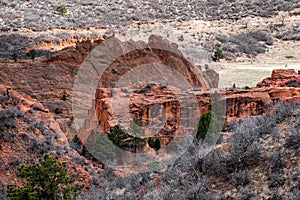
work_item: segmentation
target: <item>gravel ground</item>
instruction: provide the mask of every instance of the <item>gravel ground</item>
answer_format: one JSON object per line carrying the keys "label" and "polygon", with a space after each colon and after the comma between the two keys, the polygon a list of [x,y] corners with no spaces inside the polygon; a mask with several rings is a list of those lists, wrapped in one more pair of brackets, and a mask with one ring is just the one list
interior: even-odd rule
{"label": "gravel ground", "polygon": [[[119,25],[128,24],[133,22],[174,21],[179,21],[193,19],[224,19],[228,18],[239,19],[246,16],[270,16],[282,10],[287,11],[300,7],[300,2],[297,0],[284,1],[280,0],[254,0],[250,1],[246,0],[235,1],[231,0],[189,0],[177,1],[155,0],[137,0],[133,1],[129,0],[112,0],[108,1],[100,0],[54,0],[50,1],[46,0],[26,0],[22,1],[18,0],[0,0],[0,23],[1,31],[16,31],[20,28],[30,28],[34,30],[44,30],[50,28],[58,28],[62,27],[67,28],[90,27],[104,27],[114,25]],[[55,10],[61,5],[65,5],[68,12],[65,14],[61,14]]]}

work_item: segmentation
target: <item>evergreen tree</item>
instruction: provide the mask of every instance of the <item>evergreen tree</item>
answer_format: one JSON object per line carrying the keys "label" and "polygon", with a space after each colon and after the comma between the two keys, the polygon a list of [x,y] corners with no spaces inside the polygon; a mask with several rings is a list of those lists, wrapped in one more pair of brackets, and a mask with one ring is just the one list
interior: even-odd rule
{"label": "evergreen tree", "polygon": [[126,133],[119,125],[112,127],[108,136],[111,141],[117,146],[122,149],[131,151],[135,153],[137,152],[137,149],[142,149],[146,144],[146,139],[141,138],[135,136],[140,136],[141,134],[141,128],[135,124],[132,124],[129,130],[132,133],[130,134]]}
{"label": "evergreen tree", "polygon": [[148,141],[148,145],[152,148],[156,150],[156,151],[160,149],[161,146],[159,138],[153,139],[155,138],[149,138]]}
{"label": "evergreen tree", "polygon": [[15,62],[17,61],[18,56],[16,52],[13,52],[12,57]]}
{"label": "evergreen tree", "polygon": [[26,179],[26,183],[22,186],[18,187],[14,185],[7,185],[7,200],[44,200],[67,199],[74,199],[78,193],[83,187],[83,185],[74,186],[73,184],[75,180],[67,176],[67,170],[65,164],[61,163],[57,160],[46,154],[38,163],[25,166],[26,165],[22,165],[18,167],[18,172],[17,176]]}
{"label": "evergreen tree", "polygon": [[205,139],[206,134],[208,131],[212,115],[212,111],[208,111],[206,112],[200,117],[198,125],[197,133],[196,137],[198,138],[196,139]]}
{"label": "evergreen tree", "polygon": [[222,51],[219,47],[214,53],[213,60],[215,61],[219,61],[219,60],[224,58],[224,56]]}

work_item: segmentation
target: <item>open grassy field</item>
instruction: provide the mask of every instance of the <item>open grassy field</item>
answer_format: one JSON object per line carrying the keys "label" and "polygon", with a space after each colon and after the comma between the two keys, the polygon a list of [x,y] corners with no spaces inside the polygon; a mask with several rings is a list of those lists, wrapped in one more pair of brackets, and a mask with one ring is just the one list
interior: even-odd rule
{"label": "open grassy field", "polygon": [[212,67],[220,74],[220,78],[219,87],[230,87],[234,84],[236,84],[236,87],[243,87],[247,86],[251,87],[255,87],[258,82],[271,75],[273,69],[291,69],[300,70],[300,63],[289,63],[286,68],[284,64],[278,63],[252,63],[254,64],[248,63],[219,63]]}

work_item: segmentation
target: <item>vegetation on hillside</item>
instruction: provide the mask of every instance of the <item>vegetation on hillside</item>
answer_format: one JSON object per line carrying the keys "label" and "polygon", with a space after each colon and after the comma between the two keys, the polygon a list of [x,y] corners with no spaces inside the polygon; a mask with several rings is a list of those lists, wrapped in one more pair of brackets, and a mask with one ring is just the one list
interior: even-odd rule
{"label": "vegetation on hillside", "polygon": [[[279,103],[276,107],[274,113],[259,117],[246,118],[238,122],[232,123],[228,129],[231,134],[229,139],[220,139],[218,146],[222,145],[225,149],[219,147],[215,148],[204,157],[200,156],[199,147],[200,143],[195,143],[177,160],[173,166],[169,166],[162,172],[149,172],[131,174],[121,179],[110,181],[105,181],[101,188],[97,188],[92,186],[90,191],[78,197],[81,200],[94,198],[101,199],[105,199],[109,198],[116,199],[120,196],[117,191],[124,189],[123,198],[128,199],[219,199],[225,198],[228,199],[255,199],[259,198],[274,199],[297,199],[300,192],[300,173],[296,164],[287,164],[296,159],[297,160],[299,152],[297,142],[298,127],[300,122],[298,118],[300,114],[300,103]],[[285,132],[278,132],[284,124],[289,124],[289,133],[286,137]],[[154,174],[160,178],[160,185],[157,185],[153,178]],[[94,182],[98,181],[103,182],[102,178]],[[285,141],[284,146],[281,141]],[[291,156],[291,152],[296,155]],[[260,189],[266,187],[264,191]],[[108,190],[113,192],[106,193]]]}
{"label": "vegetation on hillside", "polygon": [[69,177],[68,177],[66,168],[65,163],[61,163],[57,160],[50,156],[46,154],[38,163],[30,165],[22,165],[18,167],[18,171],[17,175],[18,177],[26,179],[26,183],[18,188],[16,185],[8,185],[7,190],[7,199],[10,200],[26,199],[31,200],[43,200],[66,199],[74,199],[78,193],[83,187],[83,185],[79,185],[75,186],[71,184],[73,184],[75,180]]}
{"label": "vegetation on hillside", "polygon": [[[4,102],[5,108],[0,111],[0,143],[4,148],[9,144],[19,149],[25,154],[32,154],[37,159],[49,151],[53,157],[48,156],[41,158],[39,163],[32,164],[28,159],[15,156],[9,163],[2,165],[13,172],[13,168],[18,168],[18,176],[25,179],[21,186],[9,186],[7,191],[8,199],[18,199],[18,194],[23,199],[29,198],[29,194],[34,198],[41,199],[53,195],[63,196],[67,199],[75,193],[79,192],[73,178],[76,178],[76,174],[72,174],[72,179],[67,175],[65,166],[56,160],[69,151],[70,161],[77,164],[70,169],[82,168],[82,172],[87,174],[90,178],[89,190],[79,195],[76,199],[116,199],[120,198],[129,199],[205,199],[297,199],[300,193],[300,173],[298,165],[299,152],[300,103],[286,102],[278,103],[271,113],[261,116],[244,118],[243,120],[234,122],[221,133],[217,143],[212,150],[203,155],[201,145],[205,144],[195,140],[184,153],[174,164],[166,164],[163,168],[159,168],[152,171],[138,172],[121,177],[114,173],[112,169],[105,167],[98,172],[86,158],[80,156],[90,152],[94,155],[104,153],[110,155],[106,158],[114,158],[116,151],[113,147],[117,144],[128,151],[140,151],[147,145],[157,151],[160,147],[160,142],[155,137],[137,142],[132,135],[127,134],[120,126],[113,127],[108,136],[102,136],[95,132],[91,134],[90,139],[96,149],[93,153],[89,147],[85,151],[77,135],[70,144],[71,150],[55,144],[57,135],[46,128],[43,121],[36,121],[28,118],[28,114],[8,105],[8,97],[0,97],[0,102]],[[214,112],[216,117],[220,115],[219,103],[214,102],[215,108],[205,113],[199,123],[204,123],[199,127],[200,133],[205,133],[208,124],[211,129]],[[139,126],[129,127],[129,131],[136,130],[136,136],[144,135]],[[0,181],[0,198],[5,197],[6,193]],[[40,112],[42,108],[34,105],[31,109],[31,113]],[[22,123],[22,129],[28,132],[16,132]],[[31,135],[39,134],[40,140]],[[51,178],[53,174],[58,175],[55,179]],[[1,164],[6,162],[1,158]],[[165,164],[161,160],[159,164]],[[48,186],[53,189],[47,190]]]}

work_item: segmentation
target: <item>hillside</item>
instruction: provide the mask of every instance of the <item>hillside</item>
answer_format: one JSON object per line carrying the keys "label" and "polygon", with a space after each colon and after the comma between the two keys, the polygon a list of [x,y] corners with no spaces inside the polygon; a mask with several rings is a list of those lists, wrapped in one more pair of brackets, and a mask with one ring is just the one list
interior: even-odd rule
{"label": "hillside", "polygon": [[[34,163],[45,153],[49,153],[62,162],[66,162],[69,175],[75,178],[76,182],[85,184],[85,192],[78,199],[160,199],[210,198],[215,199],[266,199],[278,196],[292,199],[299,192],[296,166],[298,142],[299,90],[300,75],[293,70],[275,70],[270,77],[263,80],[253,88],[215,88],[218,84],[218,74],[209,68],[195,73],[201,68],[183,57],[177,46],[158,36],[152,35],[147,43],[141,42],[123,42],[111,38],[103,41],[78,43],[75,47],[66,48],[51,55],[40,57],[34,60],[24,59],[14,61],[3,59],[1,66],[1,92],[2,90],[0,115],[1,119],[1,155],[2,169],[0,173],[2,190],[9,184],[21,185],[24,180],[16,177],[16,166]],[[105,131],[109,137],[117,124],[109,103],[111,98],[116,98],[125,103],[129,96],[131,113],[136,115],[144,124],[165,116],[167,122],[159,133],[159,151],[153,149],[148,140],[146,145],[137,149],[138,153],[143,151],[161,158],[153,162],[145,161],[143,169],[132,164],[134,159],[128,156],[118,160],[111,170],[102,160],[97,160],[89,143],[85,143],[94,126],[94,119],[98,120],[100,130]],[[176,98],[186,97],[191,94],[195,95],[198,102],[197,107],[199,117],[214,105],[211,95],[216,92],[225,92],[223,99],[227,105],[225,118],[226,124],[223,131],[218,133],[217,144],[203,150],[207,141],[195,140],[189,145],[183,155],[170,162],[165,161],[167,153],[163,150],[169,141],[180,133],[179,125],[180,113],[184,113],[186,117],[191,117],[190,113],[184,111],[179,105]],[[76,115],[71,112],[73,91],[73,84],[83,62],[90,63],[88,59],[94,58],[88,56],[97,44],[112,47],[109,52],[117,50],[126,52],[126,48],[143,47],[145,44],[147,48],[133,51],[125,56],[118,57],[104,72],[104,79],[99,80],[98,89],[93,93],[96,100],[89,117],[84,123],[86,132],[76,133]],[[174,88],[170,85],[149,84],[141,82],[128,97],[129,87],[111,91],[119,79],[133,67],[148,63],[162,63],[178,70],[188,78],[193,87],[189,89],[182,87]],[[142,72],[144,79],[151,77],[149,71]],[[102,150],[107,147],[103,142],[95,150]],[[158,46],[167,47],[169,51],[159,50]],[[130,146],[125,150],[132,152],[136,148]],[[127,163],[119,164],[121,159],[127,159]],[[79,142],[74,139],[74,134],[78,134]],[[86,88],[80,91],[87,93]],[[162,113],[158,115],[151,112]],[[91,151],[92,155],[85,151]]]}
{"label": "hillside", "polygon": [[[47,200],[51,199],[90,200],[98,199],[113,200],[155,199],[226,200],[298,200],[300,196],[300,79],[300,2],[295,0],[185,0],[181,1],[151,0],[124,1],[84,0],[36,1],[0,0],[0,200]],[[73,188],[78,186],[82,189],[77,194]],[[50,158],[51,164],[44,162],[42,158]]]}
{"label": "hillside", "polygon": [[[77,199],[194,199],[287,199],[296,200],[299,196],[299,166],[298,162],[299,154],[299,103],[279,103],[273,113],[262,117],[248,118],[232,124],[216,147],[204,157],[200,156],[204,153],[200,151],[202,143],[196,143],[192,145],[184,155],[177,160],[173,166],[167,166],[151,172],[145,173],[134,173],[124,178],[113,181],[108,181],[104,183],[100,189],[94,188],[86,194],[82,195]],[[104,179],[97,179],[102,182]]]}
{"label": "hillside", "polygon": [[[120,25],[133,22],[145,23],[156,21],[170,21],[175,20],[177,21],[197,19],[211,20],[216,19],[238,19],[249,16],[263,16],[267,17],[276,14],[280,11],[291,11],[300,7],[299,2],[295,0],[291,1],[281,1],[277,0],[273,1],[258,1],[254,0],[248,1],[244,0],[234,1],[215,0],[201,1],[194,0],[190,1],[135,1],[127,2],[129,1],[116,0],[108,2],[101,0],[95,1],[91,0],[85,1],[69,1],[65,0],[61,1],[40,1],[38,5],[33,1],[25,1],[21,2],[12,0],[14,1],[2,1],[0,12],[2,31],[21,28],[30,28],[36,30],[44,30],[50,28],[64,27],[67,28],[90,27],[102,27],[114,25]],[[65,5],[67,13],[63,15],[56,9],[61,5]]]}

